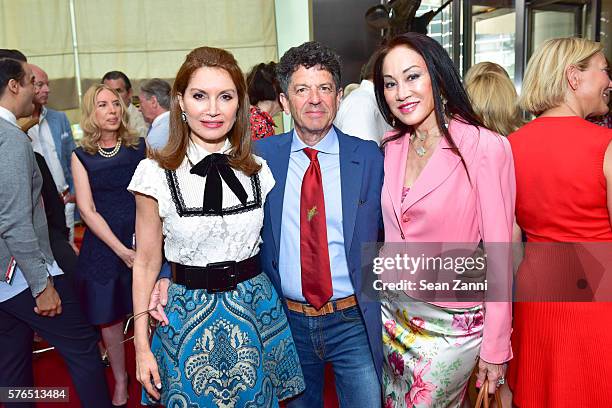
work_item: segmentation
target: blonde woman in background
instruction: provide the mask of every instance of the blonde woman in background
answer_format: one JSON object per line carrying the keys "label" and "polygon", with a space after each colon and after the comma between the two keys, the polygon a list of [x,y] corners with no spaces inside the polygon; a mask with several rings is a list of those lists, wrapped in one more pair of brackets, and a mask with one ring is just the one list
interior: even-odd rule
{"label": "blonde woman in background", "polygon": [[[504,68],[494,62],[482,62],[472,66],[466,73],[464,83],[467,92],[475,112],[481,119],[486,127],[505,137],[517,130],[524,124],[518,104],[518,95],[513,83]],[[521,231],[515,221],[513,228],[513,251],[513,271],[517,271],[523,256],[523,248],[520,243],[522,239]],[[503,384],[500,389],[504,406],[510,406],[512,397],[511,392],[507,384]]]}
{"label": "blonde woman in background", "polygon": [[[509,137],[515,164],[517,189],[516,206],[517,221],[528,239],[524,259],[517,274],[512,341],[515,355],[509,367],[508,377],[515,405],[522,408],[539,407],[612,407],[612,388],[609,384],[612,373],[612,359],[608,356],[612,338],[612,303],[595,301],[601,293],[600,285],[606,282],[605,275],[612,264],[610,245],[612,241],[612,131],[588,122],[585,117],[605,114],[608,110],[612,82],[608,75],[609,69],[600,44],[582,38],[562,38],[545,41],[533,54],[526,70],[520,102],[520,106],[537,117]],[[603,267],[601,282],[590,275]]]}
{"label": "blonde woman in background", "polygon": [[473,77],[487,73],[497,73],[506,76],[509,80],[510,78],[507,72],[503,67],[496,63],[488,61],[484,61],[486,62],[481,62],[474,65],[466,72],[464,79],[464,85],[472,81]]}
{"label": "blonde woman in background", "polygon": [[517,130],[524,124],[518,104],[518,96],[515,87],[504,68],[497,64],[490,62],[481,62],[471,67],[465,75],[465,87],[475,112],[482,120],[486,127],[500,134],[505,136]]}
{"label": "blonde woman in background", "polygon": [[72,169],[78,208],[82,219],[87,226],[78,260],[75,276],[75,282],[85,314],[91,323],[100,327],[115,381],[112,404],[120,407],[127,403],[128,393],[124,346],[123,323],[124,317],[132,312],[131,286],[132,282],[132,267],[135,255],[132,243],[135,226],[135,200],[127,187],[139,162],[145,157],[145,142],[133,131],[127,128],[126,108],[117,92],[106,85],[98,84],[90,88],[83,97],[81,126],[83,131],[81,146],[75,150],[72,156]]}

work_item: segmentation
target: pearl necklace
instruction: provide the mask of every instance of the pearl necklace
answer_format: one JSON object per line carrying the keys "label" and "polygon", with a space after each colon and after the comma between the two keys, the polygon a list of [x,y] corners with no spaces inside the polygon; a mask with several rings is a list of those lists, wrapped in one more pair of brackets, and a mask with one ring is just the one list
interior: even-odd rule
{"label": "pearl necklace", "polygon": [[119,151],[122,143],[122,139],[118,139],[115,146],[112,151],[108,152],[104,150],[103,149],[100,145],[101,144],[97,143],[98,148],[98,152],[102,157],[109,158],[115,156]]}

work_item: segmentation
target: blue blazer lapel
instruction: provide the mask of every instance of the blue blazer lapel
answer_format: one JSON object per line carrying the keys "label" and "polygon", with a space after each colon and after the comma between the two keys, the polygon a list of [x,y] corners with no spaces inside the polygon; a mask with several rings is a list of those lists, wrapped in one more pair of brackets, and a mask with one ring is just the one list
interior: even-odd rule
{"label": "blue blazer lapel", "polygon": [[336,128],[339,144],[339,151],[341,186],[344,242],[347,257],[350,251],[356,219],[357,211],[359,204],[362,179],[363,166],[362,159],[356,152],[358,147],[353,141],[338,129]]}
{"label": "blue blazer lapel", "polygon": [[61,121],[57,120],[58,118],[55,112],[49,109],[47,109],[46,119],[50,129],[53,139],[56,151],[60,156],[62,153],[62,143],[61,136],[62,132],[61,125]]}
{"label": "blue blazer lapel", "polygon": [[270,217],[277,258],[280,250],[280,237],[284,194],[287,176],[292,136],[292,131],[281,135],[274,136],[278,142],[274,149],[271,149],[272,155],[266,159],[275,179],[275,186],[269,194],[267,198],[269,203]]}

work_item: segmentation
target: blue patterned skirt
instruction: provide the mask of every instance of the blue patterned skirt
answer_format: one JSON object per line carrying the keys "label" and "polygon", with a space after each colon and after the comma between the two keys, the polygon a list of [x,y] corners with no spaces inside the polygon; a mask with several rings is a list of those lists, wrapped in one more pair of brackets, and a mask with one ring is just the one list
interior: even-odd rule
{"label": "blue patterned skirt", "polygon": [[170,325],[156,328],[150,347],[157,361],[162,382],[161,401],[155,401],[143,391],[143,404],[152,405],[161,404],[170,408],[221,407],[278,407],[280,401],[296,395],[306,389],[297,353],[284,310],[276,292],[265,273],[239,284],[234,291],[210,294],[203,290],[187,290],[183,285],[170,285],[166,310]]}

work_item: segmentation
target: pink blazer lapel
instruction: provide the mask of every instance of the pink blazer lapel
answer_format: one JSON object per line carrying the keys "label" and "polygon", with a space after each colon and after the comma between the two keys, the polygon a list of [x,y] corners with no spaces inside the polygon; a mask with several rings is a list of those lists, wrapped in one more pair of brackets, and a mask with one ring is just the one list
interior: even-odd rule
{"label": "pink blazer lapel", "polygon": [[[401,206],[401,213],[404,212],[439,186],[446,181],[460,163],[462,159],[455,153],[444,137],[442,139],[423,170],[410,190]],[[451,121],[449,130],[457,146],[461,146],[464,128],[460,122],[455,121]],[[403,160],[403,169],[405,166],[406,154]],[[403,173],[401,185],[403,186]]]}
{"label": "pink blazer lapel", "polygon": [[385,174],[385,192],[389,197],[392,203],[394,212],[398,218],[401,213],[401,194],[403,185],[407,155],[409,147],[409,138],[405,135],[400,138],[390,142],[386,145],[385,150],[384,170]]}

